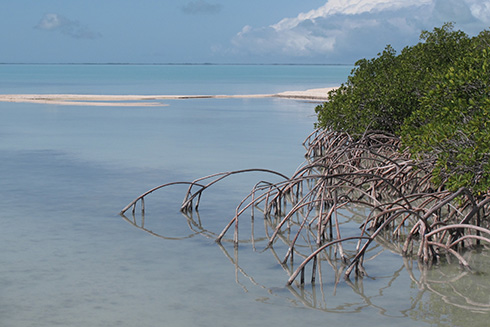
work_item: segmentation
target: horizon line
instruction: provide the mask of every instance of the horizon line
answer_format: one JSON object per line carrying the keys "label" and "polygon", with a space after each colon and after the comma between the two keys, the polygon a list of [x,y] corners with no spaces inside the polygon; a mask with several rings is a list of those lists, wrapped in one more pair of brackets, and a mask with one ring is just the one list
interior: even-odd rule
{"label": "horizon line", "polygon": [[160,65],[176,66],[180,65],[185,66],[185,65],[190,66],[206,66],[204,65],[213,66],[227,66],[225,65],[232,66],[352,66],[355,64],[329,63],[331,64],[321,63],[212,63],[208,62],[198,63],[189,62],[175,63],[145,63],[117,62],[108,62],[104,63],[86,62],[81,62],[59,63],[54,62],[50,63],[32,62],[0,62],[0,65],[122,65],[120,66],[127,65],[135,65],[133,66],[141,65],[141,66],[145,65],[149,66],[153,65],[157,66]]}

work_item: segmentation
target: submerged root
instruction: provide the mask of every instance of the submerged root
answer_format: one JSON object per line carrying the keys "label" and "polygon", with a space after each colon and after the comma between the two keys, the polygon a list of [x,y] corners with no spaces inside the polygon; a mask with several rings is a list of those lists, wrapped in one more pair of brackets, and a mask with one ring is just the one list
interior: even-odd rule
{"label": "submerged root", "polygon": [[[463,267],[470,268],[461,253],[484,243],[490,243],[490,233],[488,219],[490,196],[484,195],[475,199],[471,192],[463,188],[455,192],[435,188],[431,183],[431,169],[434,161],[429,158],[422,162],[413,160],[407,152],[400,151],[398,137],[376,132],[367,133],[356,141],[347,134],[316,130],[305,141],[307,161],[290,178],[275,171],[262,169],[250,169],[216,174],[188,182],[164,184],[146,192],[129,204],[120,212],[123,216],[131,207],[134,216],[137,203],[141,203],[141,210],[144,215],[144,197],[159,189],[176,184],[190,185],[180,209],[186,215],[198,209],[202,193],[211,186],[232,175],[253,172],[263,172],[281,177],[281,182],[258,182],[237,207],[234,215],[215,240],[220,243],[233,226],[233,242],[238,245],[239,220],[244,219],[244,212],[251,212],[252,221],[259,211],[264,218],[267,247],[271,249],[278,240],[286,244],[287,250],[280,264],[293,263],[293,255],[304,259],[293,269],[288,269],[290,286],[300,276],[300,285],[304,284],[306,266],[311,265],[311,282],[315,281],[318,263],[326,259],[324,251],[333,248],[337,258],[345,266],[344,277],[348,278],[354,270],[357,277],[366,274],[363,263],[370,246],[379,239],[397,245],[397,252],[404,256],[415,256],[424,264],[429,265],[440,260],[442,254],[453,254]],[[343,236],[344,212],[354,207],[368,212],[361,224],[358,236]]]}

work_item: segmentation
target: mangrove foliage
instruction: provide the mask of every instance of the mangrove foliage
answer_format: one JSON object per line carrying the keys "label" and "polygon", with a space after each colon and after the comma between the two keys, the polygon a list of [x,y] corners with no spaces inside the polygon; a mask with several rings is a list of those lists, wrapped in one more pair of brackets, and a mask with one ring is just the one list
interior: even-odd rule
{"label": "mangrove foliage", "polygon": [[404,48],[398,56],[390,45],[375,58],[359,60],[347,81],[329,94],[331,100],[316,108],[319,126],[324,129],[347,133],[355,138],[372,129],[396,135],[415,157],[421,160],[434,160],[434,166],[432,171],[434,184],[454,191],[462,187],[468,188],[475,194],[485,193],[490,187],[490,127],[489,123],[490,107],[490,32],[486,30],[471,38],[462,31],[455,31],[452,24],[448,23],[438,29],[421,32],[421,43]]}

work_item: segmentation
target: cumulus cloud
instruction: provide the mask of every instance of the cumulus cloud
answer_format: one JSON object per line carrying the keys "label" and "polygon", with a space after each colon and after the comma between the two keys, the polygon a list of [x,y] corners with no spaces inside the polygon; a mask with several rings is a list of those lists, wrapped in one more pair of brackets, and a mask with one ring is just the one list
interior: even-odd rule
{"label": "cumulus cloud", "polygon": [[55,31],[59,32],[64,35],[74,38],[79,39],[94,39],[100,37],[100,33],[93,32],[86,26],[77,21],[71,20],[61,15],[54,13],[46,13],[39,22],[34,28],[47,31]]}
{"label": "cumulus cloud", "polygon": [[408,7],[418,6],[430,3],[432,0],[413,0],[409,2],[405,0],[329,0],[326,4],[319,8],[306,13],[301,13],[295,18],[286,18],[271,27],[277,30],[289,28],[293,28],[298,25],[307,20],[312,20],[324,18],[337,15],[358,15],[369,12],[373,13],[377,13],[390,10],[399,10]]}
{"label": "cumulus cloud", "polygon": [[291,18],[285,18],[273,25],[262,27],[245,26],[232,40],[235,51],[252,55],[275,55],[279,58],[306,59],[350,63],[362,57],[373,57],[389,43],[400,51],[404,46],[417,43],[421,30],[430,30],[450,21],[456,23],[456,28],[471,34],[488,28],[490,21],[490,0],[343,0],[330,0],[321,7]]}
{"label": "cumulus cloud", "polygon": [[222,10],[222,5],[220,4],[215,4],[209,3],[203,0],[195,0],[197,1],[192,1],[183,6],[182,7],[182,11],[187,14],[212,14],[217,13]]}

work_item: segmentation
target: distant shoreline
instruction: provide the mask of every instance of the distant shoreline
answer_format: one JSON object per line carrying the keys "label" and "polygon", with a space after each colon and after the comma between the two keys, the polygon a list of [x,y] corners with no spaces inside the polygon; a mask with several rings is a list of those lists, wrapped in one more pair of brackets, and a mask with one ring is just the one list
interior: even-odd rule
{"label": "distant shoreline", "polygon": [[326,88],[312,89],[304,91],[290,91],[273,94],[230,95],[93,95],[71,94],[0,94],[0,102],[25,103],[51,104],[58,105],[85,106],[102,106],[145,107],[168,106],[161,102],[153,102],[160,100],[208,99],[257,98],[279,98],[316,101],[328,101],[328,91],[336,88],[334,87]]}
{"label": "distant shoreline", "polygon": [[41,62],[37,63],[33,62],[32,63],[14,62],[0,62],[0,65],[91,65],[96,66],[98,65],[102,66],[106,65],[119,66],[353,66],[352,64],[342,63],[273,63],[204,63],[188,63],[184,62],[180,63],[137,63],[111,62],[102,63],[86,62],[74,62],[60,63],[52,62],[54,63],[44,62],[46,63]]}

